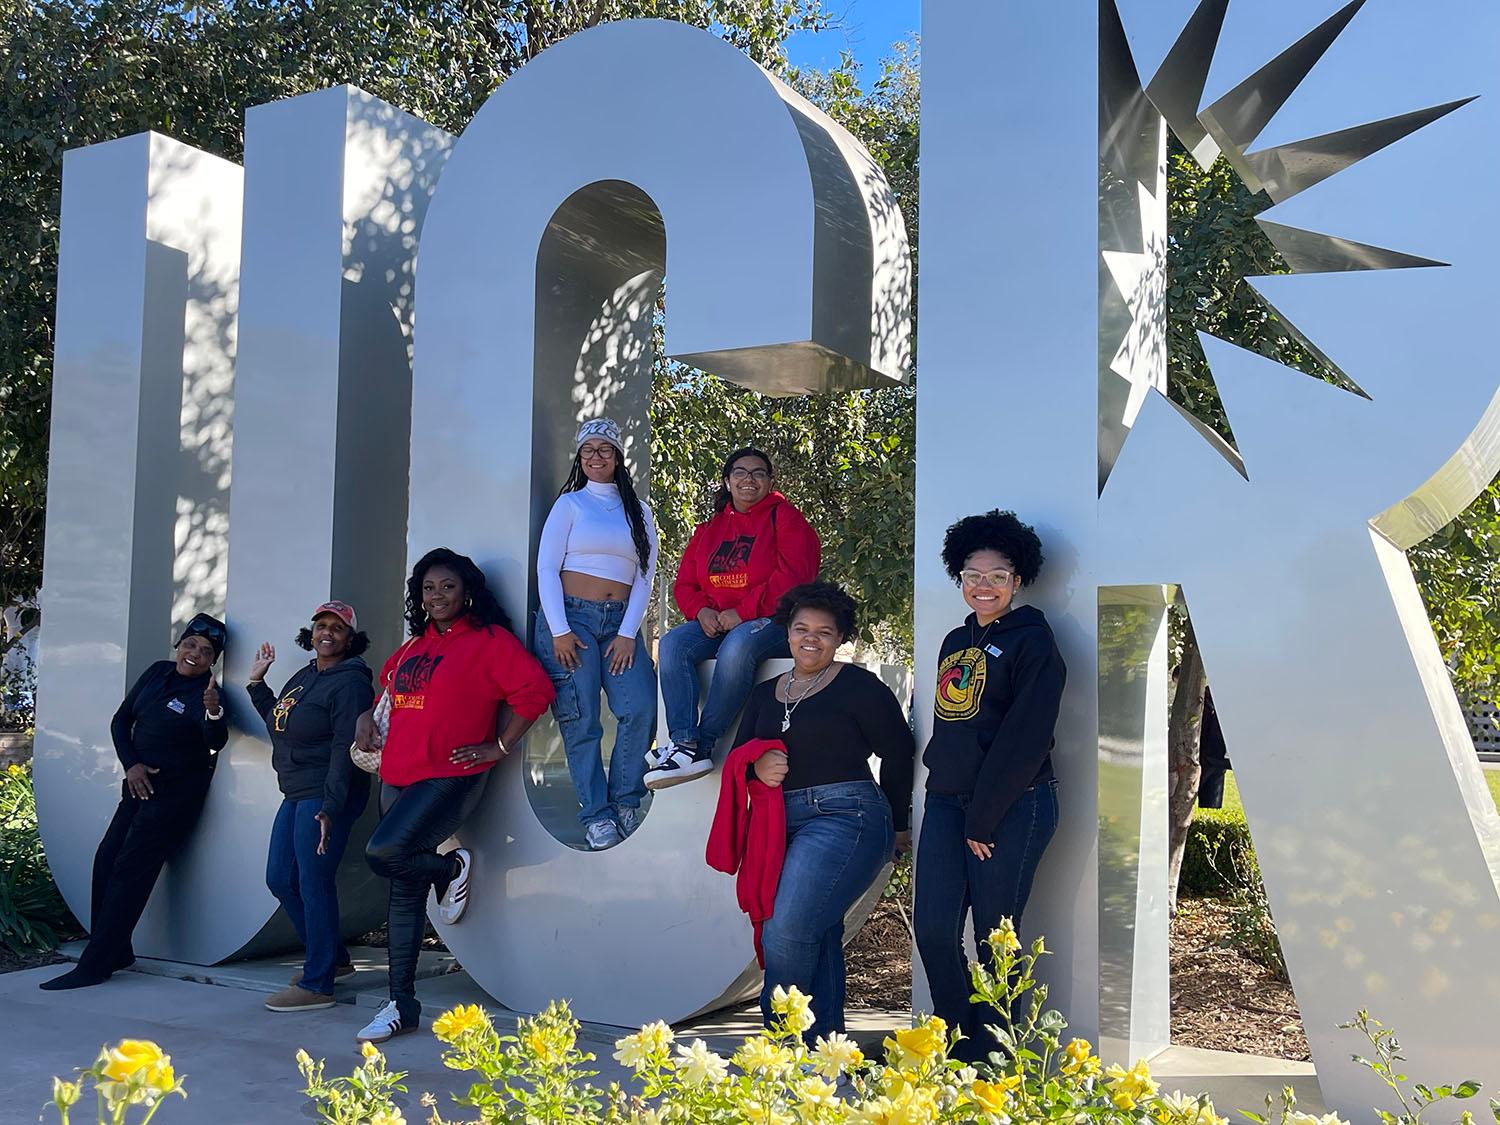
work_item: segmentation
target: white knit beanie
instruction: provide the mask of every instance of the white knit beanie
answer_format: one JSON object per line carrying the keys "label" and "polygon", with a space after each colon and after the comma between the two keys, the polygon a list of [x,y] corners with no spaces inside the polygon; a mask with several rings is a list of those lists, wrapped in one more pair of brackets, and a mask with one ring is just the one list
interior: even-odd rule
{"label": "white knit beanie", "polygon": [[587,421],[581,424],[576,436],[575,453],[589,438],[602,438],[607,441],[623,454],[623,440],[619,425],[607,416]]}

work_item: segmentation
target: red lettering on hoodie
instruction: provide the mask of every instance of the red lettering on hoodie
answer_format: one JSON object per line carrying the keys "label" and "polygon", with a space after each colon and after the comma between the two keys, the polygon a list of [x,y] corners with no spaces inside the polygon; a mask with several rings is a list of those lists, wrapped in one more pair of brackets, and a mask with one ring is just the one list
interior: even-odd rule
{"label": "red lettering on hoodie", "polygon": [[703,608],[735,612],[746,621],[771,615],[784,592],[816,578],[820,563],[820,539],[801,513],[779,492],[773,491],[746,512],[738,512],[732,502],[695,530],[684,553],[674,586],[674,597],[684,616],[692,621]]}

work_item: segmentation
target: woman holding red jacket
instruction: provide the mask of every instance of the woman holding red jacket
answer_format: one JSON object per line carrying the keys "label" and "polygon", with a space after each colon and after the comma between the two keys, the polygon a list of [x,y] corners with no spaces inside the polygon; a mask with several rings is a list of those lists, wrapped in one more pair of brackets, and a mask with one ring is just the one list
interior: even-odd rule
{"label": "woman holding red jacket", "polygon": [[[701,777],[712,770],[714,744],[727,732],[748,696],[761,661],[788,654],[786,629],[771,618],[784,593],[817,577],[821,542],[804,517],[775,487],[774,470],[768,454],[748,446],[732,452],[724,461],[713,516],[697,527],[685,551],[674,586],[674,597],[686,621],[663,636],[659,651],[659,673],[670,742],[648,755],[645,785],[655,791]],[[715,669],[700,716],[698,664],[716,657]]]}
{"label": "woman holding red jacket", "polygon": [[[388,919],[389,1000],[355,1038],[376,1043],[417,1028],[420,1009],[415,993],[415,971],[425,926],[429,890],[435,895],[434,915],[449,925],[460,921],[468,902],[472,856],[462,846],[440,855],[436,849],[462,826],[479,803],[487,774],[553,701],[554,690],[547,673],[510,630],[510,621],[472,559],[443,547],[422,556],[408,581],[406,617],[411,638],[383,664],[380,686],[391,694],[389,727],[381,753],[381,820],[367,842],[366,859],[374,873],[390,880]],[[356,728],[356,745],[369,751],[376,740],[371,712],[365,712]]]}

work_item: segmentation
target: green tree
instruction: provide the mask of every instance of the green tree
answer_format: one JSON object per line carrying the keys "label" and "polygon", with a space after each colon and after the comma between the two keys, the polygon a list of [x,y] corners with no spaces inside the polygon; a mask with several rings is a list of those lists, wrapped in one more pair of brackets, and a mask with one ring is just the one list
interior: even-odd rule
{"label": "green tree", "polygon": [[827,26],[821,0],[387,0],[207,0],[0,0],[0,440],[0,607],[31,597],[40,584],[62,157],[66,149],[154,129],[229,159],[241,160],[245,108],[341,83],[351,83],[455,133],[460,131],[496,86],[544,47],[575,31],[606,21],[631,17],[667,17],[710,29],[773,70],[785,70],[784,42],[795,31]]}
{"label": "green tree", "polygon": [[[707,518],[723,455],[740,445],[757,445],[774,458],[779,484],[810,519],[823,538],[823,575],[846,586],[863,605],[862,639],[889,656],[910,660],[914,515],[915,390],[911,372],[905,384],[873,390],[795,398],[768,398],[735,387],[710,374],[665,361],[657,363],[652,410],[652,491],[666,559],[679,557],[696,523]],[[869,89],[861,88],[858,64],[847,54],[832,72],[794,72],[792,84],[862,141],[884,169],[903,214],[915,258],[917,224],[917,167],[919,60],[913,45],[897,44]]]}

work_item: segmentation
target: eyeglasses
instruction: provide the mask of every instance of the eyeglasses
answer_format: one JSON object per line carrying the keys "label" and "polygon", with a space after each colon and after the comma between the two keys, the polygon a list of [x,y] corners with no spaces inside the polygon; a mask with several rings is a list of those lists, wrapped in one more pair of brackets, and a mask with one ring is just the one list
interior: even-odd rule
{"label": "eyeglasses", "polygon": [[588,460],[604,459],[603,460],[613,459],[615,452],[614,446],[606,443],[598,445],[587,445],[580,447],[578,452],[581,459]]}
{"label": "eyeglasses", "polygon": [[735,468],[729,472],[728,477],[731,481],[740,482],[752,480],[758,483],[766,481],[770,478],[770,472],[762,468],[753,469]]}
{"label": "eyeglasses", "polygon": [[1013,578],[1013,572],[1006,570],[981,571],[973,569],[965,569],[960,572],[960,577],[964,586],[973,587],[984,585],[997,588],[1010,585]]}

